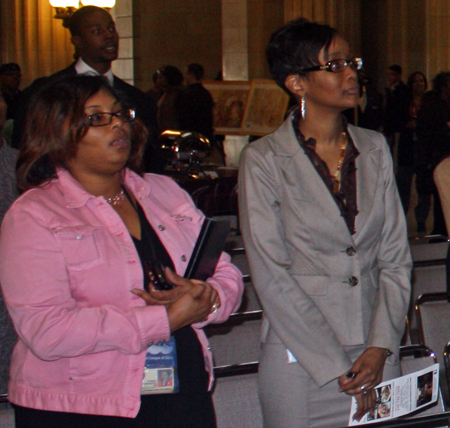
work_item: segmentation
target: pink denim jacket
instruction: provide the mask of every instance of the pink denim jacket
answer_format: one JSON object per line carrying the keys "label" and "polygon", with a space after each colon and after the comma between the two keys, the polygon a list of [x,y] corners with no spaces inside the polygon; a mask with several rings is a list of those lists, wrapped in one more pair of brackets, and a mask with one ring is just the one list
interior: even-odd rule
{"label": "pink denim jacket", "polygon": [[[5,216],[0,236],[0,279],[5,301],[20,339],[14,350],[10,369],[9,398],[12,403],[27,407],[56,411],[134,417],[139,410],[141,382],[143,375],[145,351],[149,344],[168,339],[171,335],[165,306],[148,306],[129,290],[143,287],[143,274],[139,258],[129,233],[121,219],[104,198],[91,196],[66,170],[58,170],[58,177],[45,186],[30,190],[17,199]],[[150,174],[142,178],[127,169],[124,173],[124,182],[142,206],[150,223],[173,259],[177,273],[183,276],[204,217],[188,196],[171,178]],[[223,322],[238,308],[243,290],[242,275],[230,262],[229,256],[223,253],[215,273],[208,281],[220,293],[221,309],[209,316],[206,322],[193,325],[203,348],[206,370],[212,372],[212,356],[202,327],[206,324]]]}

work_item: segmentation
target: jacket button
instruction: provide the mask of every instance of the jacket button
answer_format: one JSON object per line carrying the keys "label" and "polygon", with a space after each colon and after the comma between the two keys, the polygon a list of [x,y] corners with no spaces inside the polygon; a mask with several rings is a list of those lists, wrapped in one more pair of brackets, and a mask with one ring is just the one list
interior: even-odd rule
{"label": "jacket button", "polygon": [[158,229],[161,231],[164,231],[165,229],[166,228],[162,225],[158,225]]}
{"label": "jacket button", "polygon": [[354,256],[356,253],[356,249],[352,246],[348,246],[346,249],[346,254],[349,256]]}
{"label": "jacket button", "polygon": [[181,257],[181,261],[185,262],[187,259],[185,255],[182,255]]}
{"label": "jacket button", "polygon": [[348,282],[349,285],[353,287],[357,285],[359,281],[357,280],[359,279],[353,276],[351,277],[349,277],[347,282]]}

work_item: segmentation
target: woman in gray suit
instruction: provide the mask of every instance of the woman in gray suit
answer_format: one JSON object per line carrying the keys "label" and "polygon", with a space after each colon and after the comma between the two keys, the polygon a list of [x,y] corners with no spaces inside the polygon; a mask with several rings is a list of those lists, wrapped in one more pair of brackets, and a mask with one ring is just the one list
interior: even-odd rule
{"label": "woman in gray suit", "polygon": [[405,221],[394,178],[390,151],[383,136],[379,133],[348,125],[341,114],[343,110],[357,106],[359,90],[357,72],[362,66],[362,60],[351,55],[349,45],[333,28],[300,18],[284,26],[272,35],[267,51],[269,66],[279,86],[295,97],[299,105],[275,132],[246,147],[241,158],[239,197],[241,226],[253,280],[264,310],[259,385],[265,427],[337,427],[347,425],[352,395],[357,400],[358,410],[352,417],[359,419],[376,404],[375,386],[383,380],[399,376],[399,344],[404,331],[406,314],[409,301],[411,261]]}

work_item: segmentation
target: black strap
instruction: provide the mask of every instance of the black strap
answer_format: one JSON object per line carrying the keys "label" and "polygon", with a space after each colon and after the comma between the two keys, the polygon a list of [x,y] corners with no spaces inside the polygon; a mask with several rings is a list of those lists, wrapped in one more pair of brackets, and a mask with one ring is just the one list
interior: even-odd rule
{"label": "black strap", "polygon": [[150,279],[146,268],[145,267],[145,262],[152,261],[159,261],[164,267],[168,267],[175,272],[174,264],[169,254],[158,236],[150,224],[142,208],[139,203],[134,204],[125,188],[124,192],[132,205],[133,205],[139,217],[141,232],[141,238],[140,240],[132,236],[133,241],[140,258],[143,269],[143,274],[144,287],[148,292],[148,286]]}

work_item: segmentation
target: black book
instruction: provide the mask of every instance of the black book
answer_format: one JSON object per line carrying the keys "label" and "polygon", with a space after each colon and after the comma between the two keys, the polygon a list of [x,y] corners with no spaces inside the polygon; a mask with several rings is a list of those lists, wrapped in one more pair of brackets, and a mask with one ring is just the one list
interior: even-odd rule
{"label": "black book", "polygon": [[184,276],[189,279],[196,279],[204,281],[208,278],[213,276],[216,267],[221,254],[224,249],[225,243],[230,227],[230,222],[226,220],[216,220],[209,218],[205,218],[190,260]]}

